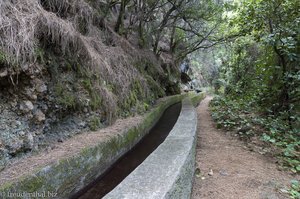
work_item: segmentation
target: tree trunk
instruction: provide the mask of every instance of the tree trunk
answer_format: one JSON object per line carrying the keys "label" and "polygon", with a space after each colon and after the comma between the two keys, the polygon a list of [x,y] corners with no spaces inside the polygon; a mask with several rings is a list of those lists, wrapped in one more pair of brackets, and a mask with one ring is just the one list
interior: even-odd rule
{"label": "tree trunk", "polygon": [[153,48],[153,52],[158,56],[158,46],[160,38],[160,32],[159,32],[156,34],[155,41]]}
{"label": "tree trunk", "polygon": [[142,49],[145,45],[145,41],[144,34],[143,23],[141,19],[139,22],[138,30],[139,40],[139,45]]}
{"label": "tree trunk", "polygon": [[120,34],[120,29],[121,31],[124,27],[124,17],[126,4],[126,0],[121,0],[121,3],[118,17],[115,27],[115,31]]}
{"label": "tree trunk", "polygon": [[175,23],[172,29],[172,32],[170,40],[170,51],[173,55],[175,53],[176,43],[175,38],[175,34],[176,30]]}

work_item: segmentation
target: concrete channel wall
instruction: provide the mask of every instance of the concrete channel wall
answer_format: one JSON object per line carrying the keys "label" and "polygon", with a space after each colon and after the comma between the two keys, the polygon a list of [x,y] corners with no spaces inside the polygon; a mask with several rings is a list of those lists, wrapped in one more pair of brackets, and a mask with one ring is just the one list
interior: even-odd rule
{"label": "concrete channel wall", "polygon": [[[11,193],[27,193],[32,194],[27,197],[20,197],[23,198],[41,198],[41,196],[34,196],[35,193],[43,194],[42,198],[54,198],[47,194],[51,193],[55,194],[56,198],[67,198],[92,182],[100,175],[104,173],[115,161],[132,148],[138,141],[144,137],[158,120],[166,109],[171,105],[179,102],[188,95],[184,94],[185,95],[178,95],[165,98],[158,103],[151,111],[146,114],[142,122],[136,126],[119,133],[117,136],[114,136],[105,141],[101,141],[95,146],[86,147],[78,154],[76,154],[72,157],[58,160],[54,163],[35,170],[35,172],[13,181],[0,185],[0,199],[2,194]],[[17,196],[9,198],[20,198]]]}
{"label": "concrete channel wall", "polygon": [[104,199],[155,199],[181,199],[190,198],[194,172],[195,166],[195,157],[197,122],[197,115],[193,105],[197,105],[205,96],[203,93],[199,95],[191,95],[183,100],[181,113],[174,127],[164,142],[140,165],[113,190],[104,197]]}

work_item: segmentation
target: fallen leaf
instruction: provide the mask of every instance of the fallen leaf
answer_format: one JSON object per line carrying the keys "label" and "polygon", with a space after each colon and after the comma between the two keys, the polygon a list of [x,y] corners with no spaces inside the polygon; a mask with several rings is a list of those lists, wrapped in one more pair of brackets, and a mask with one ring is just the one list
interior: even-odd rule
{"label": "fallen leaf", "polygon": [[211,168],[208,174],[208,175],[213,176],[213,174],[214,174],[212,169]]}
{"label": "fallen leaf", "polygon": [[285,193],[289,193],[289,191],[285,189],[280,189],[280,192]]}
{"label": "fallen leaf", "polygon": [[198,178],[201,177],[201,173],[200,168],[196,168],[195,172],[195,176]]}

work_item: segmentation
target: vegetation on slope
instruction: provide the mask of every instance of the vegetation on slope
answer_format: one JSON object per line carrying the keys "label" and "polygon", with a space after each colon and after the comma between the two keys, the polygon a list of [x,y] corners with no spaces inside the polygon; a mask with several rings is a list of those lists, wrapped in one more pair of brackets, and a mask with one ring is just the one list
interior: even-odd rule
{"label": "vegetation on slope", "polygon": [[[292,0],[283,1],[279,0],[237,0],[228,2],[224,5],[223,20],[220,24],[219,34],[223,36],[224,41],[221,45],[192,54],[192,65],[203,85],[211,85],[218,96],[211,103],[212,116],[216,121],[218,127],[234,131],[236,136],[247,142],[255,143],[263,150],[259,152],[276,155],[282,167],[286,168],[296,175],[300,172],[300,48],[300,23],[300,1]],[[299,181],[293,181],[293,187],[290,191],[292,198],[299,198]]]}
{"label": "vegetation on slope", "polygon": [[[211,104],[212,115],[218,126],[229,130],[235,130],[237,136],[246,141],[257,142],[257,139],[265,143],[261,148],[266,152],[270,152],[278,157],[281,165],[296,174],[300,173],[300,72],[299,64],[300,58],[300,34],[299,30],[300,16],[299,12],[300,8],[299,2],[294,0],[283,1],[279,0],[250,0],[248,1],[235,1],[227,4],[227,10],[224,14],[228,21],[222,24],[223,28],[222,33],[230,38],[218,48],[211,49],[212,54],[210,59],[217,59],[213,67],[218,67],[215,77],[210,74],[209,78],[213,79],[212,84],[219,96],[214,99]],[[293,187],[290,192],[292,198],[299,198],[299,181],[293,181]]]}
{"label": "vegetation on slope", "polygon": [[178,66],[187,55],[198,49],[214,46],[223,40],[218,34],[222,5],[214,1],[174,0],[146,0],[140,1],[132,0],[108,1],[94,0],[9,0],[0,2],[0,109],[1,113],[0,128],[0,169],[6,161],[25,152],[37,151],[41,148],[49,147],[50,142],[62,142],[75,134],[89,129],[94,130],[110,124],[120,117],[126,117],[132,114],[145,112],[156,99],[164,96],[179,93],[180,73]]}

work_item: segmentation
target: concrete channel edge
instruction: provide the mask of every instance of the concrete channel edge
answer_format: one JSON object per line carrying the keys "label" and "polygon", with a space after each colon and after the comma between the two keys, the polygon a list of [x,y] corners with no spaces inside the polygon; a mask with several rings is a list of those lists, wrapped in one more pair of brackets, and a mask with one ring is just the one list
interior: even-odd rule
{"label": "concrete channel edge", "polygon": [[179,117],[174,127],[166,139],[153,153],[113,190],[104,197],[104,199],[141,199],[181,199],[190,198],[195,167],[195,157],[197,134],[197,116],[195,108],[205,96],[205,93],[188,95],[182,102],[182,109]]}

